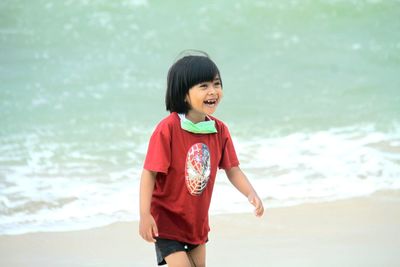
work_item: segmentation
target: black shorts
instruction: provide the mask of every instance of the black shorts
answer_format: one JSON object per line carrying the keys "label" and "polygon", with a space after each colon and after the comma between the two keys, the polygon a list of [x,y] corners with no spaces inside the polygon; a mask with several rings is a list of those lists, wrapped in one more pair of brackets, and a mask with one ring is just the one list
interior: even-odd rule
{"label": "black shorts", "polygon": [[168,239],[156,238],[157,242],[155,244],[155,248],[157,257],[157,261],[158,265],[164,265],[166,264],[165,257],[175,252],[176,252],[182,251],[189,252],[199,246],[200,245],[196,245]]}

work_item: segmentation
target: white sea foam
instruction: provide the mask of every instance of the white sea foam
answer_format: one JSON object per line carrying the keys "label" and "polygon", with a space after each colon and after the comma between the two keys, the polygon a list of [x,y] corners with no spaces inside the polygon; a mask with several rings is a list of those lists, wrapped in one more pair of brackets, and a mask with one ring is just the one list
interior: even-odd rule
{"label": "white sea foam", "polygon": [[[241,167],[247,174],[262,197],[273,206],[350,197],[370,194],[378,190],[387,189],[400,189],[400,147],[397,143],[399,136],[395,133],[388,134],[374,131],[370,126],[363,128],[345,128],[313,133],[299,133],[277,138],[247,140],[249,141],[236,140],[238,153],[242,159]],[[218,208],[214,207],[213,211],[218,212]],[[229,194],[223,194],[225,199]],[[218,195],[214,198],[218,201]]]}
{"label": "white sea foam", "polygon": [[[97,148],[91,152],[86,149],[74,151],[75,147],[71,145],[41,144],[41,139],[33,134],[25,139],[29,159],[26,164],[2,165],[0,171],[4,176],[0,181],[0,234],[16,234],[39,231],[63,231],[96,227],[119,221],[135,220],[139,218],[138,205],[139,179],[142,165],[142,161],[147,145],[142,143],[125,147],[121,144],[113,144],[111,150],[102,151],[103,155],[114,152],[114,157],[109,157],[109,166],[102,161]],[[244,140],[240,138],[234,140],[242,167],[268,208],[351,197],[370,194],[378,190],[400,188],[400,146],[398,130],[388,133],[376,131],[372,126],[334,129],[325,131],[297,133],[285,136],[268,138],[256,137]],[[230,184],[223,171],[219,171],[217,178],[210,212],[214,214],[218,213],[251,212],[252,208],[245,198]],[[20,151],[13,145],[2,145],[1,162],[23,162],[25,154]],[[55,162],[60,156],[60,146],[69,154],[62,165]],[[127,159],[122,160],[114,150],[119,150]],[[137,160],[134,166],[126,163]]]}

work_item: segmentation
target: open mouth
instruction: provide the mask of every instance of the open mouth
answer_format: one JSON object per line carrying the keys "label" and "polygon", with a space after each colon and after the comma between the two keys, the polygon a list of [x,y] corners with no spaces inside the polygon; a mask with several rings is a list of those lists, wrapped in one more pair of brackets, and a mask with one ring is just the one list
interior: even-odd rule
{"label": "open mouth", "polygon": [[212,99],[208,100],[205,100],[204,103],[205,104],[208,106],[211,106],[212,107],[216,105],[217,103],[217,99]]}

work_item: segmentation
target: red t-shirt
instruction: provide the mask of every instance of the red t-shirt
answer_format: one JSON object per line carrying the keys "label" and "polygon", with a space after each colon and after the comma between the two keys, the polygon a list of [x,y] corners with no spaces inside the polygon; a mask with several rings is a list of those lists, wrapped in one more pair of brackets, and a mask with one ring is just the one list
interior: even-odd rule
{"label": "red t-shirt", "polygon": [[193,244],[204,244],[208,239],[209,226],[208,219],[208,214],[217,168],[228,169],[239,165],[235,150],[228,129],[223,122],[211,117],[215,122],[217,133],[211,134],[195,134],[183,130],[180,125],[180,119],[177,113],[173,112],[159,123],[151,137],[144,165],[145,169],[157,172],[156,180],[151,203],[151,212],[156,222],[160,238],[171,239]]}

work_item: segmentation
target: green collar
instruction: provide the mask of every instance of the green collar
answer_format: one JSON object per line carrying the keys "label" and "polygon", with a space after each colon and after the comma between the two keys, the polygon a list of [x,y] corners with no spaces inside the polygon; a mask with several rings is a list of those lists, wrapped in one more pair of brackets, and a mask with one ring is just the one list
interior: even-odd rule
{"label": "green collar", "polygon": [[194,123],[188,119],[186,118],[185,114],[178,114],[179,117],[181,122],[181,128],[189,132],[199,134],[204,134],[217,133],[217,130],[215,126],[215,121],[210,119],[210,120]]}

